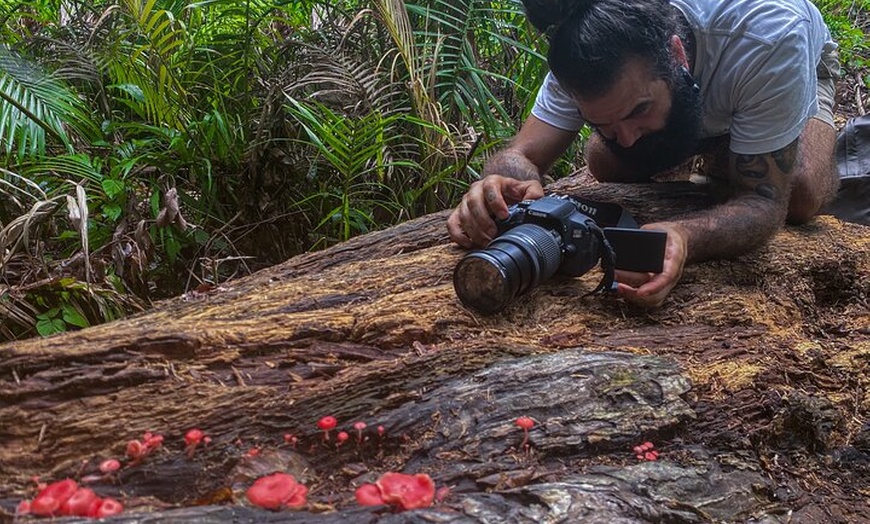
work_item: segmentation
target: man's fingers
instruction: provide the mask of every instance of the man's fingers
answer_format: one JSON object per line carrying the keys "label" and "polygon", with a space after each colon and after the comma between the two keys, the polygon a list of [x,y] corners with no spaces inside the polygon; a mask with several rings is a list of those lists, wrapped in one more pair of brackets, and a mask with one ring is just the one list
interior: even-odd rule
{"label": "man's fingers", "polygon": [[618,283],[617,293],[626,300],[632,303],[643,307],[650,308],[660,306],[664,301],[668,293],[645,294],[641,292],[641,288],[635,288],[623,283]]}
{"label": "man's fingers", "polygon": [[491,176],[486,178],[481,181],[482,202],[485,206],[487,214],[498,219],[506,219],[508,215],[508,205],[504,198],[503,193],[507,187],[505,182],[509,180],[502,177],[495,177]]}
{"label": "man's fingers", "polygon": [[615,274],[615,279],[617,282],[626,284],[634,288],[638,288],[649,281],[652,277],[650,273],[645,273],[633,272],[621,270],[617,270]]}
{"label": "man's fingers", "polygon": [[530,180],[528,181],[524,181],[511,187],[511,197],[516,201],[537,199],[544,196],[543,188],[539,181]]}
{"label": "man's fingers", "polygon": [[509,204],[513,204],[521,200],[538,198],[544,195],[539,181],[521,181],[496,175],[490,175],[472,184],[459,205],[448,220],[448,232],[452,240],[463,247],[484,247],[499,233],[495,220],[505,220],[509,215]]}
{"label": "man's fingers", "polygon": [[487,208],[483,198],[484,190],[480,184],[476,182],[462,200],[456,211],[459,226],[466,237],[470,239],[472,245],[466,247],[481,247],[486,245],[497,232],[496,226]]}
{"label": "man's fingers", "polygon": [[460,219],[459,210],[457,209],[449,216],[447,223],[448,232],[451,240],[466,249],[473,247],[472,241],[466,234],[460,223]]}

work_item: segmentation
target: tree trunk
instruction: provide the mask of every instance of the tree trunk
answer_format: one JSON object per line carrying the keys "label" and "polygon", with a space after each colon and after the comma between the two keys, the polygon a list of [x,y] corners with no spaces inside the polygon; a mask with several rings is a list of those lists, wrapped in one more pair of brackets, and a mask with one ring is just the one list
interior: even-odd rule
{"label": "tree trunk", "polygon": [[[870,430],[866,398],[870,363],[870,229],[822,217],[803,227],[787,227],[765,248],[738,258],[690,266],[664,306],[653,310],[638,309],[611,295],[586,295],[601,279],[598,269],[576,279],[556,278],[535,288],[497,316],[481,316],[462,307],[452,288],[452,269],[464,252],[448,242],[443,211],[304,256],[204,293],[191,292],[136,317],[59,336],[0,345],[0,503],[9,521],[18,501],[34,494],[33,475],[46,480],[93,475],[100,461],[114,456],[126,463],[118,475],[92,484],[97,493],[119,497],[127,508],[116,522],[497,522],[819,522],[853,522],[870,518],[865,501],[870,489]],[[715,200],[706,187],[683,183],[620,186],[592,185],[576,177],[551,186],[555,191],[621,203],[643,223],[710,206]],[[401,513],[355,504],[353,489],[387,471],[426,472],[451,494],[431,508]],[[248,506],[243,490],[255,477],[277,470],[288,470],[312,489],[303,511],[274,513]],[[137,464],[123,458],[127,442],[147,431],[165,435],[164,447]],[[184,454],[183,434],[196,426],[213,439],[190,460]],[[326,442],[315,421],[332,414],[351,438],[338,447],[334,435]],[[660,454],[657,461],[639,460],[632,448],[650,440]],[[521,415],[536,420],[527,440],[513,421]],[[368,423],[361,439],[351,425],[359,420]],[[286,432],[299,438],[295,447],[284,442]]]}

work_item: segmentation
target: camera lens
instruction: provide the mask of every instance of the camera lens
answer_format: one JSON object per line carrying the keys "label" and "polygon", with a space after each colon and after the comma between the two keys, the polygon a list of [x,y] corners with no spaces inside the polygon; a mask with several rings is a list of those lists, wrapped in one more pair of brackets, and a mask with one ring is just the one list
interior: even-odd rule
{"label": "camera lens", "polygon": [[562,260],[561,240],[557,233],[534,224],[521,224],[493,240],[485,249],[472,252],[461,259],[454,271],[454,288],[463,304],[485,314],[495,313],[503,309],[518,295],[549,278],[558,270]]}

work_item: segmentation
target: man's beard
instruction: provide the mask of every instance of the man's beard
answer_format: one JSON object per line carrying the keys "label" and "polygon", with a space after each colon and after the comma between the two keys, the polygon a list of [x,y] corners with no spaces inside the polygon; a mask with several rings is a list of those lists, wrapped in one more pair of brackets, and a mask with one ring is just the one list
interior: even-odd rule
{"label": "man's beard", "polygon": [[672,91],[672,102],[670,111],[664,128],[640,138],[631,146],[626,148],[620,145],[617,140],[602,137],[609,148],[617,157],[629,163],[639,176],[650,176],[679,165],[697,152],[701,140],[702,128],[702,113],[700,92],[687,70],[683,75],[677,74],[676,84]]}

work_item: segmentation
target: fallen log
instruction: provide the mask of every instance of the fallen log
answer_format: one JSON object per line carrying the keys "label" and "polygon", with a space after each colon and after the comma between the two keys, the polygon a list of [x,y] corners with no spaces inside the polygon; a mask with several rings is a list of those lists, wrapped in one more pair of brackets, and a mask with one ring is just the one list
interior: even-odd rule
{"label": "fallen log", "polygon": [[[125,500],[127,509],[117,522],[295,522],[492,522],[495,515],[512,522],[564,521],[646,522],[767,521],[813,522],[823,511],[830,522],[870,519],[863,501],[870,489],[870,428],[866,427],[870,312],[870,229],[822,217],[803,227],[786,228],[767,247],[739,258],[691,266],[664,306],[648,312],[608,295],[585,296],[601,278],[597,270],[576,279],[556,278],[539,286],[499,315],[484,317],[462,307],[452,289],[451,270],[464,252],[447,242],[444,211],[307,255],[204,293],[191,292],[136,317],[59,336],[0,345],[0,505],[10,521],[16,502],[33,494],[32,476],[46,480],[91,475],[102,458],[123,458],[126,442],[152,430],[166,436],[164,447],[138,465],[127,462],[118,475],[95,483],[95,491]],[[591,185],[577,177],[549,186],[552,190],[622,204],[643,223],[710,206],[716,199],[707,187],[682,182],[634,186]],[[433,508],[394,514],[382,507],[358,508],[352,489],[388,470],[427,473],[452,493]],[[312,488],[306,511],[273,513],[247,506],[243,493],[252,479],[275,470],[290,471]],[[341,448],[324,441],[314,422],[330,414],[353,436]],[[191,426],[203,429],[213,440],[191,460],[184,455],[182,437]],[[652,440],[662,455],[655,463],[636,459],[632,446]],[[528,449],[521,445],[523,432],[512,423],[520,415],[535,419]],[[359,442],[351,424],[359,419],[369,426]],[[299,438],[295,449],[282,439],[287,432]]]}

